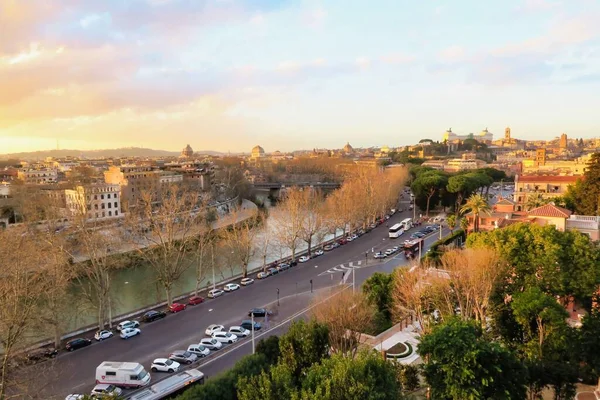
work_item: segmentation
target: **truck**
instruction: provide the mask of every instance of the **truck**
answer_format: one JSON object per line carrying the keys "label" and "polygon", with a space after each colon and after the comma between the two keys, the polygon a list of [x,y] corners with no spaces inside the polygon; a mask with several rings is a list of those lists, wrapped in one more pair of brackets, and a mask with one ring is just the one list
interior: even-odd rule
{"label": "truck", "polygon": [[203,373],[196,369],[191,369],[171,376],[137,392],[130,395],[126,400],[160,400],[174,397],[194,385],[199,385],[203,384],[205,378]]}
{"label": "truck", "polygon": [[96,369],[96,384],[111,384],[118,387],[131,388],[140,388],[149,384],[151,380],[151,376],[140,363],[134,362],[125,362],[103,361]]}

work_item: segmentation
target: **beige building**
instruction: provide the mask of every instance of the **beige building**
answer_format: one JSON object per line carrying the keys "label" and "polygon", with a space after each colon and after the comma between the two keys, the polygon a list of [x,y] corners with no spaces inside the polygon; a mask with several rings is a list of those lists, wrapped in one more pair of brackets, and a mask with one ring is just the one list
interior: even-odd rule
{"label": "beige building", "polygon": [[78,186],[72,190],[65,190],[66,200],[67,207],[72,217],[85,215],[87,221],[102,221],[124,217],[121,211],[121,201],[120,186],[115,184],[90,184],[92,185]]}
{"label": "beige building", "polygon": [[24,169],[18,171],[17,175],[18,179],[22,181],[26,184],[41,184],[56,183],[58,179],[58,174],[57,170],[53,169]]}
{"label": "beige building", "polygon": [[551,172],[557,174],[564,174],[582,176],[586,170],[592,154],[591,153],[571,160],[553,160],[545,158],[545,152],[542,159],[541,155],[535,160],[524,160],[522,170],[524,174],[547,173]]}
{"label": "beige building", "polygon": [[545,198],[551,198],[563,195],[567,192],[569,186],[575,184],[580,177],[576,176],[541,175],[515,175],[515,182],[514,202],[516,203],[516,210],[520,211],[524,210],[529,196],[541,194]]}
{"label": "beige building", "polygon": [[111,166],[104,174],[106,183],[114,185],[119,185],[120,189],[120,196],[122,211],[125,210],[139,200],[142,192],[148,190],[153,190],[158,182],[158,175],[153,171],[151,167],[143,166],[135,166],[126,165],[122,166]]}

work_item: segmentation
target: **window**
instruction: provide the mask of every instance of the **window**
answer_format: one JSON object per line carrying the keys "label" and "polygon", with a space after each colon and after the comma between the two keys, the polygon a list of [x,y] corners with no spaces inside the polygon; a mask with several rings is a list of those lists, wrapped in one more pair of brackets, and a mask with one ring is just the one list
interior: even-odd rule
{"label": "window", "polygon": [[116,376],[116,371],[106,371],[106,376]]}
{"label": "window", "polygon": [[114,202],[114,208],[117,208],[118,207],[117,202]]}
{"label": "window", "polygon": [[112,208],[112,203],[108,203],[108,207],[109,209]]}
{"label": "window", "polygon": [[101,197],[102,201],[104,199],[104,195],[102,193]]}
{"label": "window", "polygon": [[98,204],[94,204],[94,209],[97,210],[98,210]]}
{"label": "window", "polygon": [[109,211],[108,214],[109,217],[112,216],[112,211]]}
{"label": "window", "polygon": [[91,204],[88,204],[87,206],[87,210],[91,210]]}
{"label": "window", "polygon": [[103,209],[105,209],[105,205],[103,202],[101,205],[102,210]]}
{"label": "window", "polygon": [[118,211],[115,211],[115,216],[118,216]]}
{"label": "window", "polygon": [[114,198],[117,199],[117,194],[114,194]]}
{"label": "window", "polygon": [[109,199],[111,198],[111,194],[109,193],[107,196],[108,200]]}
{"label": "window", "polygon": [[95,213],[96,218],[99,218],[99,213]]}
{"label": "window", "polygon": [[103,213],[102,211],[102,217],[105,217],[106,216],[104,211]]}
{"label": "window", "polygon": [[97,200],[98,199],[97,195],[94,195],[94,200]]}

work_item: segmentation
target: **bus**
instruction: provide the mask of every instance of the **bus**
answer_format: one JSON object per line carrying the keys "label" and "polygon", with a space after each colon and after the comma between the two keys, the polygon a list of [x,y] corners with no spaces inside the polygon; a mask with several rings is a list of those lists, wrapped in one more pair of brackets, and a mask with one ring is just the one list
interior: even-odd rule
{"label": "bus", "polygon": [[399,223],[403,226],[404,231],[406,231],[413,227],[413,222],[411,218],[407,218],[403,220]]}
{"label": "bus", "polygon": [[397,238],[403,234],[404,232],[404,225],[403,225],[400,223],[393,225],[389,230],[389,238]]}
{"label": "bus", "polygon": [[203,373],[196,369],[190,369],[174,375],[156,383],[147,388],[133,394],[126,398],[129,400],[157,400],[170,399],[175,397],[191,387],[195,385],[199,385],[203,384],[205,378]]}
{"label": "bus", "polygon": [[406,258],[414,258],[418,256],[421,251],[421,253],[424,251],[423,246],[424,248],[424,243],[423,239],[415,239],[417,240],[412,240],[404,242],[404,253]]}

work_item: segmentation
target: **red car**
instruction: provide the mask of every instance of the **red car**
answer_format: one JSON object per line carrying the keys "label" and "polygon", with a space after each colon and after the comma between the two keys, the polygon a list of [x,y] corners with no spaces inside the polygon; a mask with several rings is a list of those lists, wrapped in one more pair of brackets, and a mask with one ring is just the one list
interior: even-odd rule
{"label": "red car", "polygon": [[178,303],[174,303],[169,306],[169,310],[174,313],[176,313],[182,311],[186,309],[186,305],[184,304]]}
{"label": "red car", "polygon": [[204,300],[205,299],[199,296],[193,296],[189,298],[188,304],[191,305],[196,305],[202,303]]}

